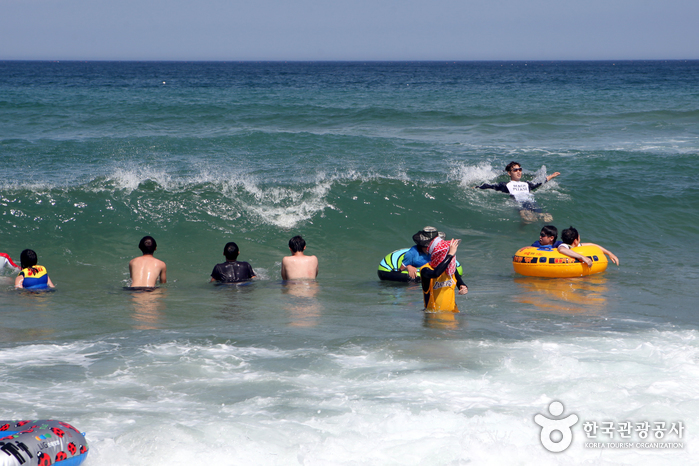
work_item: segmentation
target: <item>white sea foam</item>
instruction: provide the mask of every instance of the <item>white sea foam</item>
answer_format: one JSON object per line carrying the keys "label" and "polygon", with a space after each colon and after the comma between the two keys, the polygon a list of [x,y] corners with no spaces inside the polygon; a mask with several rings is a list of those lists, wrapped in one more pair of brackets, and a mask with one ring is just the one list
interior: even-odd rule
{"label": "white sea foam", "polygon": [[159,170],[147,166],[135,168],[116,168],[109,178],[115,182],[117,189],[123,189],[129,193],[137,189],[143,183],[150,180],[169,191],[174,189],[181,184],[177,180],[173,180],[171,175],[164,170]]}
{"label": "white sea foam", "polygon": [[195,205],[185,206],[174,200],[160,200],[138,199],[133,207],[136,212],[147,213],[150,219],[168,218],[170,213],[200,211],[208,215],[230,220],[236,220],[241,216],[240,212],[246,212],[258,223],[267,224],[286,229],[292,229],[301,222],[310,221],[328,209],[338,209],[326,199],[335,185],[356,181],[369,182],[381,179],[394,179],[405,183],[411,181],[406,172],[400,169],[393,175],[388,176],[369,171],[365,173],[353,170],[342,173],[327,174],[323,172],[316,173],[313,177],[305,181],[283,184],[276,184],[248,173],[235,171],[217,171],[211,167],[199,166],[197,175],[185,178],[176,178],[164,172],[151,169],[116,169],[98,189],[107,189],[111,182],[115,183],[113,189],[124,190],[127,195],[147,181],[152,181],[158,188],[174,193],[206,189],[207,185],[212,186],[211,190],[218,192],[228,200],[228,205],[220,201],[200,200]]}
{"label": "white sea foam", "polygon": [[[692,463],[697,446],[693,433],[699,426],[699,347],[697,331],[651,331],[639,334],[614,334],[504,342],[476,340],[431,340],[374,346],[352,345],[331,349],[308,347],[294,349],[173,342],[129,348],[114,344],[35,345],[0,349],[0,389],[6,417],[62,417],[86,432],[92,449],[87,464],[134,465],[251,464],[489,464],[535,463],[548,464],[634,463],[641,464]],[[684,422],[684,439],[668,434],[665,440],[686,442],[682,450],[627,449],[622,451],[588,449],[582,425],[584,421]],[[566,414],[575,413],[580,419],[574,430],[573,446],[561,454],[548,453],[539,442],[540,428],[533,421],[534,414],[548,415],[547,408],[552,399],[563,402]],[[16,399],[17,383],[8,381],[24,374],[23,397]],[[47,370],[49,377],[31,377]]]}
{"label": "white sea foam", "polygon": [[466,188],[470,188],[481,183],[491,181],[498,176],[503,175],[502,171],[495,168],[489,162],[482,162],[474,166],[466,164],[457,164],[453,166],[450,172],[450,177],[457,180],[462,187]]}

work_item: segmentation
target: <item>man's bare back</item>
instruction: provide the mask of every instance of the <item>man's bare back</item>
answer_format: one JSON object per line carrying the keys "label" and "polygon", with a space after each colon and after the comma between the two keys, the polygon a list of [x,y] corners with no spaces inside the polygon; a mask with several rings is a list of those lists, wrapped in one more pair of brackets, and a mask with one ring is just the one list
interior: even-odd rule
{"label": "man's bare back", "polygon": [[157,248],[157,244],[154,238],[150,236],[146,236],[141,239],[138,247],[142,251],[143,256],[132,259],[129,263],[129,269],[132,282],[130,287],[155,287],[157,281],[159,278],[161,284],[166,283],[166,267],[165,263],[152,257]]}
{"label": "man's bare back", "polygon": [[166,263],[157,259],[153,255],[145,254],[144,255],[133,259],[129,262],[129,269],[132,282],[131,287],[155,287],[158,278],[161,284],[166,283]]}
{"label": "man's bare back", "polygon": [[299,251],[289,256],[287,256],[282,259],[282,266],[281,271],[282,279],[286,280],[301,279],[315,279],[318,274],[318,260],[316,256],[308,256],[304,255],[303,251]]}

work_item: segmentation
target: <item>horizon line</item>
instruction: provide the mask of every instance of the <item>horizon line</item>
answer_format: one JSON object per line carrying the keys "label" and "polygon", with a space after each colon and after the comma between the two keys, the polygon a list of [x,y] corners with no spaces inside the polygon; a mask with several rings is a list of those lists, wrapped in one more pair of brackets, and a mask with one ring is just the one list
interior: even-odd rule
{"label": "horizon line", "polygon": [[50,63],[65,62],[77,62],[81,63],[98,62],[146,62],[177,63],[528,63],[577,62],[681,62],[699,61],[699,58],[631,58],[609,59],[416,59],[412,60],[406,59],[290,59],[170,59],[6,59],[0,58],[0,62],[46,62]]}

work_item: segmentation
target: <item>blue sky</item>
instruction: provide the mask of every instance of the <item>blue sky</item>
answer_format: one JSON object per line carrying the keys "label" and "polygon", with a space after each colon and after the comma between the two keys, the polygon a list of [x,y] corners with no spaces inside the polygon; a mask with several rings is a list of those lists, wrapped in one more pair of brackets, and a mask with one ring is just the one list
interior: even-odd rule
{"label": "blue sky", "polygon": [[375,0],[255,0],[242,2],[237,0],[0,0],[0,59],[85,60],[559,60],[618,59],[699,59],[699,0]]}

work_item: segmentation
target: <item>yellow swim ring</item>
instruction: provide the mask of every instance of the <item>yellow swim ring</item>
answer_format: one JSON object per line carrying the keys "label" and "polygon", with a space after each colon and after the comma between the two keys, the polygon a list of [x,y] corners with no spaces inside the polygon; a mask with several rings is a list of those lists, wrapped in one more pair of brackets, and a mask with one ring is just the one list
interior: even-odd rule
{"label": "yellow swim ring", "polygon": [[560,278],[568,278],[584,276],[600,273],[606,270],[608,263],[607,256],[596,246],[579,246],[572,250],[593,260],[593,266],[589,267],[583,263],[559,253],[557,249],[539,248],[530,246],[519,249],[513,257],[513,265],[515,272],[526,276]]}

